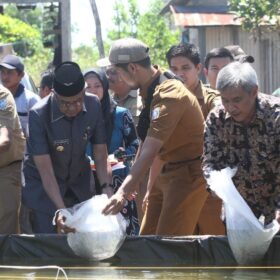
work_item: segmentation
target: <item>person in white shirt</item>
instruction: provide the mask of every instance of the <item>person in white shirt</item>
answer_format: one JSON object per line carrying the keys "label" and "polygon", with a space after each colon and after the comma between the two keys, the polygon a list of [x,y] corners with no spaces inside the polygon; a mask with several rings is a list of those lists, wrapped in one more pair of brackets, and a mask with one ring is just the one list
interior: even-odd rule
{"label": "person in white shirt", "polygon": [[28,117],[29,111],[33,106],[36,102],[40,100],[40,97],[36,94],[28,90],[20,83],[22,78],[24,75],[24,65],[21,59],[17,56],[11,54],[4,56],[0,63],[0,71],[1,79],[3,86],[10,90],[14,97],[16,105],[18,115],[19,115],[21,125],[25,136],[28,136]]}

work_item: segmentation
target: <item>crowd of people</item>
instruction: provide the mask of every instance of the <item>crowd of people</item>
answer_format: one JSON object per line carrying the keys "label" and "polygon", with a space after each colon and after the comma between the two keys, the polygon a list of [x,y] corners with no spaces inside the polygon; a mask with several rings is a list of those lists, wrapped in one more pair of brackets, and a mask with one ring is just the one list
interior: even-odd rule
{"label": "crowd of people", "polygon": [[[127,221],[127,235],[223,235],[227,233],[222,215],[222,201],[210,190],[207,180],[212,171],[237,166],[237,172],[233,178],[234,184],[257,218],[264,216],[266,225],[275,219],[280,223],[280,101],[276,94],[260,93],[257,75],[252,65],[254,58],[244,53],[240,46],[226,46],[210,50],[206,56],[203,65],[198,47],[190,43],[180,43],[170,47],[166,54],[167,70],[151,62],[148,45],[134,38],[123,38],[113,42],[108,58],[97,61],[98,67],[82,71],[76,62],[67,61],[42,73],[38,95],[27,90],[21,83],[24,72],[24,65],[21,59],[14,55],[6,55],[0,62],[1,85],[0,90],[0,210],[0,234],[23,233],[68,233],[76,230],[65,225],[65,217],[57,210],[70,207],[99,194],[106,194],[110,200],[103,210],[104,215],[121,213]],[[123,164],[121,168],[112,170],[109,154]],[[200,79],[203,71],[208,85]]]}

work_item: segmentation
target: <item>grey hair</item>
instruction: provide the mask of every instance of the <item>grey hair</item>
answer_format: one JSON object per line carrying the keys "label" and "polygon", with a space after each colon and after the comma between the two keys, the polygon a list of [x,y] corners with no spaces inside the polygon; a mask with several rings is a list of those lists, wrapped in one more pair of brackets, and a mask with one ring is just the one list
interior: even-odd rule
{"label": "grey hair", "polygon": [[258,86],[258,80],[257,75],[255,71],[251,65],[249,63],[231,62],[220,70],[217,77],[216,88],[220,91],[224,90],[229,87],[233,87],[235,88],[240,86],[244,89],[243,90],[249,93],[252,89],[253,87]]}

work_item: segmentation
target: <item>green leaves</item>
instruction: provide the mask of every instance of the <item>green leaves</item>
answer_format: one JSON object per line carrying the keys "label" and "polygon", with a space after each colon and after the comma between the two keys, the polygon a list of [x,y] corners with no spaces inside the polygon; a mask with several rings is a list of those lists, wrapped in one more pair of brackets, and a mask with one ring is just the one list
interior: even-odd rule
{"label": "green leaves", "polygon": [[9,16],[1,15],[0,13],[0,42],[4,44],[8,44],[13,43],[14,49],[17,53],[19,55],[23,57],[30,56],[34,54],[36,50],[40,49],[42,46],[41,40],[41,36],[39,30],[17,19],[11,18]]}
{"label": "green leaves", "polygon": [[229,3],[231,11],[235,12],[242,21],[242,25],[245,30],[253,33],[257,36],[261,34],[261,26],[266,26],[273,29],[279,29],[280,9],[280,0],[269,0],[271,1],[263,0],[230,0]]}
{"label": "green leaves", "polygon": [[113,41],[120,38],[129,37],[134,37],[139,39],[146,43],[150,47],[150,51],[152,62],[156,63],[162,66],[167,66],[165,55],[170,46],[179,42],[180,39],[179,34],[179,30],[170,30],[170,18],[159,15],[160,12],[164,4],[162,0],[152,0],[148,11],[142,15],[140,15],[137,3],[142,3],[138,0],[126,0],[128,5],[125,5],[123,0],[121,1],[116,0],[114,8],[115,12],[114,22],[116,27],[108,32],[108,38]]}

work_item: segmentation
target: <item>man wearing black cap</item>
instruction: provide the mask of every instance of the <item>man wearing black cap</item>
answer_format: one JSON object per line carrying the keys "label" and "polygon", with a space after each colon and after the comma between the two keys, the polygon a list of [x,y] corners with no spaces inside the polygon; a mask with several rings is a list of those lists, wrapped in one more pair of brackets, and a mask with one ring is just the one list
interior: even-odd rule
{"label": "man wearing black cap", "polygon": [[0,71],[2,84],[7,88],[8,88],[13,95],[16,103],[17,110],[20,120],[23,131],[25,136],[27,136],[27,131],[28,115],[29,111],[34,104],[39,100],[40,100],[39,96],[32,92],[28,90],[21,84],[21,80],[24,75],[24,65],[19,57],[14,55],[9,54],[2,59],[0,63]]}
{"label": "man wearing black cap", "polygon": [[[23,203],[33,210],[33,216],[32,225],[34,233],[54,233],[55,229],[52,224],[52,219],[56,210],[74,205],[90,198],[95,194],[94,186],[90,164],[85,152],[87,143],[92,142],[97,175],[102,187],[103,192],[110,196],[113,192],[111,185],[111,169],[107,162],[107,156],[106,139],[101,107],[97,97],[85,93],[85,82],[79,66],[72,62],[64,62],[55,68],[53,85],[54,93],[43,99],[30,110],[29,123],[30,135],[28,141],[27,155],[24,164],[25,185],[23,189]],[[62,217],[58,215],[57,223],[59,232],[70,230],[63,224]]]}

